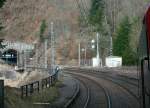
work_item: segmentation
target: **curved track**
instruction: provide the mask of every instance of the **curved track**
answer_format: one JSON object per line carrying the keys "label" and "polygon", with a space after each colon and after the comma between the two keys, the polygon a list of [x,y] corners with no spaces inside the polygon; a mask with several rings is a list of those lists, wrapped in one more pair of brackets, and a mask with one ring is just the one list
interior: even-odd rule
{"label": "curved track", "polygon": [[[107,95],[109,95],[111,107],[109,108],[139,108],[140,105],[139,104],[138,99],[132,92],[128,90],[129,89],[122,84],[124,84],[128,85],[128,86],[130,89],[129,84],[131,87],[131,85],[135,87],[135,85],[130,83],[128,83],[122,80],[122,81],[118,79],[115,80],[115,79],[109,77],[103,76],[99,77],[101,76],[97,74],[90,74],[86,71],[85,70],[86,74],[81,72],[81,71],[77,70],[79,71],[72,71],[66,72],[72,74],[74,76],[78,75],[78,77],[81,76],[86,78],[91,79],[98,83],[100,85],[102,85],[106,92],[107,91],[108,91]],[[106,106],[102,108],[107,108],[108,108],[108,104],[107,107]],[[95,91],[91,90],[91,94],[92,93]],[[91,107],[94,108],[98,108],[96,107]],[[103,101],[99,101],[99,103],[101,102]],[[89,83],[88,81],[87,86]],[[99,94],[98,91],[97,94]],[[106,103],[106,98],[105,101]],[[100,108],[102,107],[97,107]],[[91,85],[93,85],[92,83]],[[91,96],[93,96],[92,94]],[[90,106],[89,108],[91,108]]]}
{"label": "curved track", "polygon": [[128,91],[132,95],[138,100],[139,100],[139,95],[138,97],[139,93],[139,88],[138,90],[139,86],[138,81],[137,79],[133,79],[121,76],[115,75],[117,74],[113,74],[106,72],[97,71],[87,70],[71,70],[69,71],[76,72],[77,72],[90,75],[98,78],[102,78],[110,81],[117,84]]}
{"label": "curved track", "polygon": [[[101,85],[95,81],[89,78],[83,76],[72,74],[75,79],[79,81],[80,85],[80,91],[77,97],[75,97],[73,102],[67,107],[69,108],[111,108],[110,102],[110,98],[109,95]],[[71,74],[70,72],[69,74]]]}
{"label": "curved track", "polygon": [[87,85],[82,82],[78,82],[79,84],[79,91],[77,95],[73,98],[73,101],[65,108],[86,108],[89,100],[89,88],[86,86]]}

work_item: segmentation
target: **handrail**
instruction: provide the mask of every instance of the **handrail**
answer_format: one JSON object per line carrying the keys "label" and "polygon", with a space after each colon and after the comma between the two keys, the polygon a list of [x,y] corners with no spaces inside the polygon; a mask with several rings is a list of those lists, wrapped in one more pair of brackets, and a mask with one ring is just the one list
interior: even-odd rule
{"label": "handrail", "polygon": [[[46,88],[47,88],[53,85],[58,79],[58,74],[59,70],[58,70],[52,75],[50,75],[50,76],[39,81],[37,81],[24,85],[20,87],[21,91],[21,97],[23,98],[24,97],[31,96],[34,92],[38,91],[38,92],[43,89]],[[40,85],[41,83],[41,87]]]}

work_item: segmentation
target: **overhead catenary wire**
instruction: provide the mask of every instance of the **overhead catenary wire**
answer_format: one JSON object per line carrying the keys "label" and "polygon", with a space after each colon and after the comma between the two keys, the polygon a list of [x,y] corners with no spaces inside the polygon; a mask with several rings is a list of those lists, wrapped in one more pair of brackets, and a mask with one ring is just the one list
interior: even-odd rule
{"label": "overhead catenary wire", "polygon": [[[77,7],[79,10],[81,14],[81,16],[84,20],[86,25],[87,25],[86,29],[87,28],[89,32],[93,32],[94,28],[89,22],[88,17],[88,12],[84,11],[88,8],[85,9],[83,5],[84,5],[84,2],[82,1],[79,2],[79,0],[75,0]],[[80,4],[80,2],[81,2],[81,3]],[[86,5],[86,7],[87,7],[87,6]],[[84,8],[81,8],[82,7]]]}

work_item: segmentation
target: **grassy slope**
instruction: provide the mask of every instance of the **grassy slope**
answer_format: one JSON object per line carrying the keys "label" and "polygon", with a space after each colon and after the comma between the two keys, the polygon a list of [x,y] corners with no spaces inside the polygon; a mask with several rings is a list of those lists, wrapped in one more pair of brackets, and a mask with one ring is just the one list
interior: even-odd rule
{"label": "grassy slope", "polygon": [[19,89],[7,87],[5,87],[5,108],[42,108],[45,106],[34,105],[32,104],[37,102],[46,103],[51,103],[56,100],[59,95],[58,88],[59,87],[55,86],[50,88],[45,89],[39,93],[36,93],[32,96],[22,99],[21,98],[19,93]]}

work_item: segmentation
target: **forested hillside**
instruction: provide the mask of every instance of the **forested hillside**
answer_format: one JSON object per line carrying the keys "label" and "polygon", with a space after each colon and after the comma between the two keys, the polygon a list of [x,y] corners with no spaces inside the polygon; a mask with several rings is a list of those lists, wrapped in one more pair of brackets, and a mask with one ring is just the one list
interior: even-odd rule
{"label": "forested hillside", "polygon": [[0,15],[1,21],[4,27],[5,27],[3,31],[1,33],[1,37],[5,37],[6,39],[13,40],[19,40],[29,42],[31,42],[38,38],[40,30],[40,24],[41,26],[43,20],[45,20],[47,25],[49,25],[50,22],[53,21],[55,25],[56,35],[62,36],[66,35],[71,36],[76,29],[78,25],[78,10],[77,10],[73,0],[69,1],[71,0],[7,0],[5,4],[0,11]]}
{"label": "forested hillside", "polygon": [[[91,7],[89,10],[89,15],[88,13],[90,27],[91,26],[94,26],[94,30],[95,32],[99,32],[100,35],[101,33],[100,45],[101,57],[104,59],[106,56],[111,55],[119,56],[123,57],[123,64],[126,65],[131,65],[136,63],[136,51],[138,43],[138,39],[140,34],[140,31],[142,26],[142,22],[144,15],[148,2],[149,1],[133,0],[122,0],[124,1],[118,0],[91,0]],[[113,40],[112,46],[111,45],[111,36]],[[112,47],[113,51],[111,53],[111,47]]]}
{"label": "forested hillside", "polygon": [[[126,17],[130,25],[128,38],[129,38],[128,43],[131,51],[135,53],[138,42],[138,38],[140,34],[141,26],[144,13],[149,0],[5,0],[4,5],[0,10],[0,18],[1,28],[4,28],[0,32],[0,37],[8,40],[29,42],[29,43],[45,38],[49,36],[49,26],[51,21],[54,21],[55,36],[59,43],[62,43],[58,47],[58,55],[71,59],[78,59],[78,39],[82,43],[81,47],[85,47],[91,39],[95,38],[96,32],[100,32],[100,54],[103,59],[110,54],[111,44],[110,46],[111,41],[110,37],[114,38],[113,39],[113,48],[115,48],[117,37],[120,37],[119,32],[124,28],[121,28]],[[95,56],[89,49],[87,52],[89,57]],[[113,51],[114,55],[118,56],[122,56],[117,53]]]}

